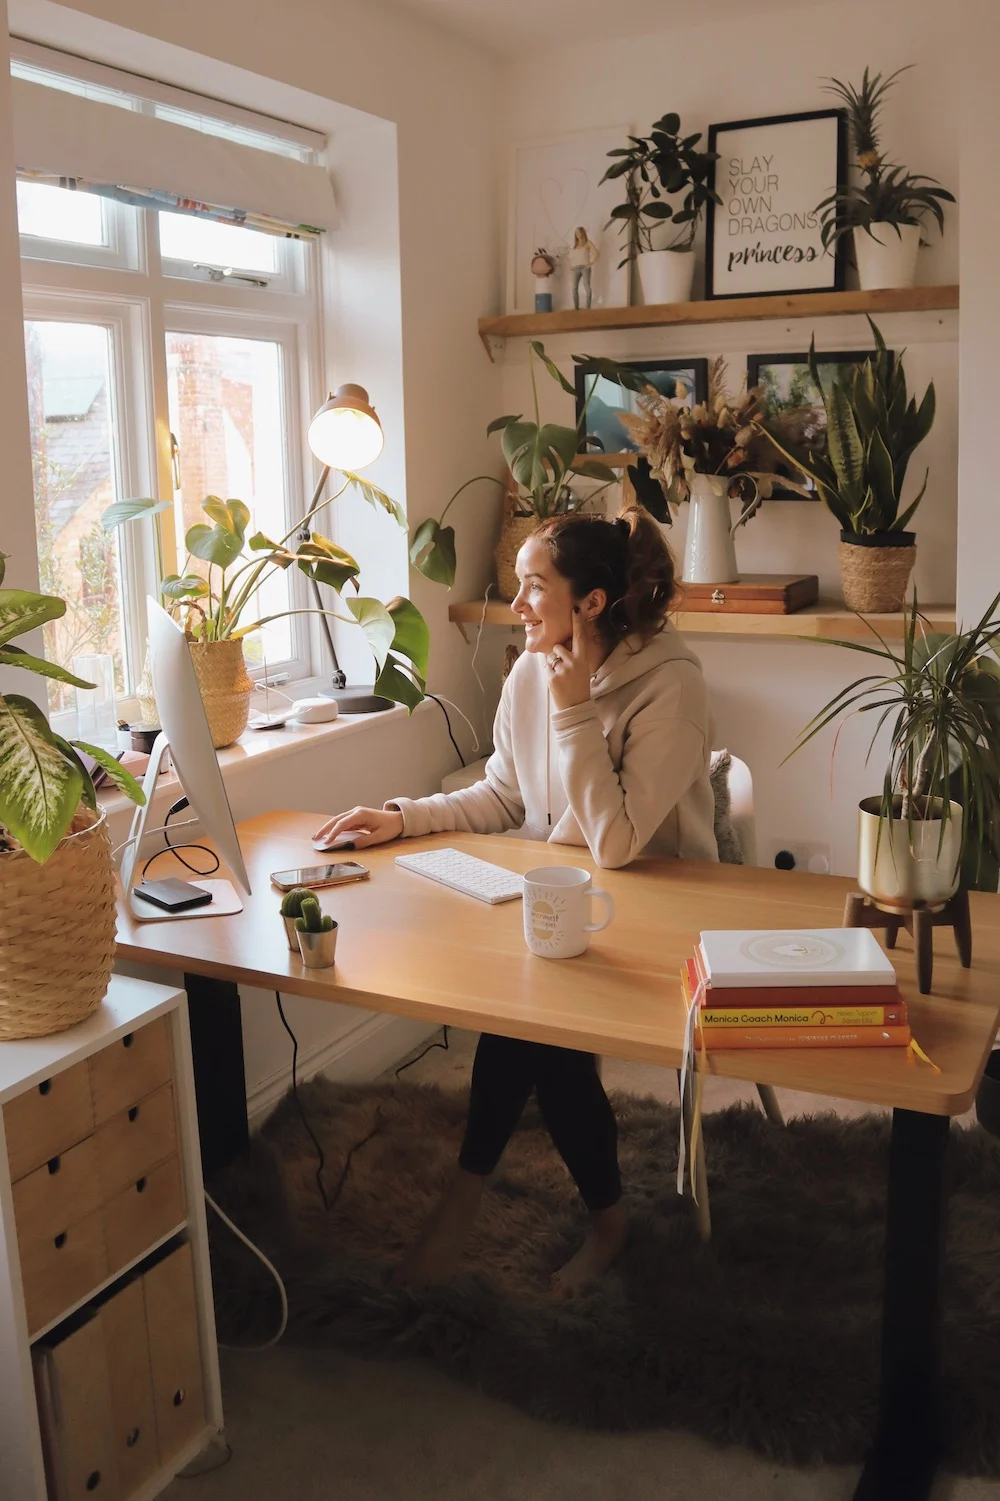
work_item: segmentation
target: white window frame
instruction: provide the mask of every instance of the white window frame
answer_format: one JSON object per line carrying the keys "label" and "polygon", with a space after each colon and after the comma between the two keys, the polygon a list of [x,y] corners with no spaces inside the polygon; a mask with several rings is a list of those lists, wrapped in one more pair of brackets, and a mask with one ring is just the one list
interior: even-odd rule
{"label": "white window frame", "polygon": [[52,261],[75,265],[101,266],[122,270],[143,271],[138,227],[138,210],[108,198],[98,197],[94,200],[100,204],[105,242],[98,246],[25,234],[19,235],[21,259]]}
{"label": "white window frame", "polygon": [[[116,225],[117,260],[103,247],[86,247],[22,236],[22,275],[26,315],[113,323],[116,329],[116,410],[125,414],[125,433],[116,434],[122,459],[121,493],[174,499],[168,413],[165,333],[169,330],[273,339],[281,345],[286,440],[285,477],[289,526],[305,512],[310,497],[306,487],[315,467],[304,440],[309,417],[324,396],[321,300],[322,259],[317,245],[281,240],[282,276],[268,275],[263,289],[235,279],[221,282],[160,256],[157,212],[104,200],[105,210]],[[302,159],[325,148],[325,139],[310,131],[21,41],[12,41],[12,57],[107,88],[137,93],[152,110],[158,102],[288,141]],[[158,596],[158,577],[178,568],[174,514],[169,509],[149,522],[125,527],[121,534],[123,575],[126,571],[126,658],[130,685],[138,682],[145,652],[145,595]],[[293,655],[289,661],[267,664],[267,675],[307,681],[315,670],[320,639],[308,616],[291,616]],[[290,602],[294,608],[312,605],[304,576],[291,569]],[[136,712],[135,700],[125,699],[120,707],[127,718]]]}

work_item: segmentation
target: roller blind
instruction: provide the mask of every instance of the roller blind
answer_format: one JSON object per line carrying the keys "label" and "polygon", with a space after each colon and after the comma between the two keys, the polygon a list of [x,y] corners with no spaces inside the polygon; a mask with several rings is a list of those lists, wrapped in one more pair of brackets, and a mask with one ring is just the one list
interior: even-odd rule
{"label": "roller blind", "polygon": [[336,225],[335,197],[327,169],[194,130],[182,125],[14,77],[12,84],[15,158],[19,175],[75,187],[137,202],[239,223],[278,234],[318,234]]}

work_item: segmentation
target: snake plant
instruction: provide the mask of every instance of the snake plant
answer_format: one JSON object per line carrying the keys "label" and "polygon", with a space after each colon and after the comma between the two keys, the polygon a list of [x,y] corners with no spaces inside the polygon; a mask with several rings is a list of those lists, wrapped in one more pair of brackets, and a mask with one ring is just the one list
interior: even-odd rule
{"label": "snake plant", "polygon": [[822,394],[826,412],[826,444],[819,453],[780,441],[772,427],[762,426],[773,444],[797,469],[811,477],[820,496],[846,533],[856,536],[903,532],[926,491],[927,473],[915,499],[902,511],[902,494],[910,457],[932,428],[935,414],[935,393],[932,381],[919,404],[909,396],[901,356],[889,352],[877,324],[868,318],[876,348],[866,360],[848,368],[826,389],[820,380],[814,337],[810,344],[809,365],[815,386]]}

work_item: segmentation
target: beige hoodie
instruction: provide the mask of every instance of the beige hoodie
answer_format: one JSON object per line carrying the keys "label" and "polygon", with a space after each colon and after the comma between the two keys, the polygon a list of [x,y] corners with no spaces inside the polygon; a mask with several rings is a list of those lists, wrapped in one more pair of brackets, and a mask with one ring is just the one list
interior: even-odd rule
{"label": "beige hoodie", "polygon": [[708,777],[711,725],[707,691],[699,661],[670,623],[644,645],[636,636],[619,643],[593,678],[591,699],[564,711],[551,708],[544,659],[538,654],[523,652],[505,683],[494,726],[494,752],[486,764],[484,780],[468,788],[415,800],[396,798],[385,806],[402,812],[405,837],[440,832],[508,833],[519,829],[525,837],[587,847],[601,868],[624,867],[642,851],[717,862],[713,795]]}

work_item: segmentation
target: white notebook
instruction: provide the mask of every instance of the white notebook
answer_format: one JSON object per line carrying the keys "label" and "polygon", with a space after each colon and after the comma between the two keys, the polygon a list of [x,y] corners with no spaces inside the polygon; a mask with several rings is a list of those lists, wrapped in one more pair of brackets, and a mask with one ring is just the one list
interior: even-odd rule
{"label": "white notebook", "polygon": [[700,933],[700,944],[709,981],[718,988],[791,987],[833,985],[842,987],[894,985],[897,979],[893,966],[871,930],[863,928],[836,928],[811,930],[710,930]]}

